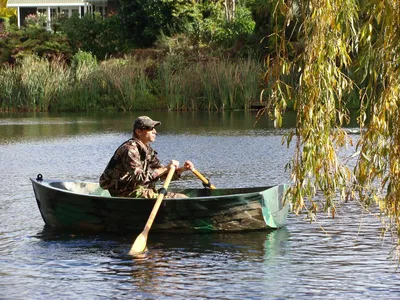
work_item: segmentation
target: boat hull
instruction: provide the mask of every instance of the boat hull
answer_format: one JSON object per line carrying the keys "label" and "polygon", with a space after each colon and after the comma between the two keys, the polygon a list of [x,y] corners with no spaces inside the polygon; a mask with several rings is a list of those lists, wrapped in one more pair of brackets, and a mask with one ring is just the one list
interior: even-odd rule
{"label": "boat hull", "polygon": [[[289,205],[282,203],[287,185],[279,185],[274,187],[223,189],[210,190],[206,189],[187,189],[178,191],[186,194],[190,198],[174,199],[164,199],[152,226],[152,231],[183,232],[241,231],[246,230],[258,230],[278,228],[284,225],[289,209]],[[39,177],[31,180],[39,210],[46,225],[54,228],[84,231],[102,231],[111,232],[140,231],[144,228],[156,200],[140,198],[110,197],[107,191],[101,190],[96,183],[76,182],[67,182],[55,180],[43,180]]]}

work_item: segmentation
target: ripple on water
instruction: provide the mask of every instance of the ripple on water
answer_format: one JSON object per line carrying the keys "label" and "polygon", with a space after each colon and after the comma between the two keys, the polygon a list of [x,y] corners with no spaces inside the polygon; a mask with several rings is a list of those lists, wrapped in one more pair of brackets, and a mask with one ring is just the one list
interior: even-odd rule
{"label": "ripple on water", "polygon": [[[15,125],[16,139],[2,143],[2,157],[0,164],[4,176],[0,196],[0,298],[15,299],[258,299],[396,299],[400,293],[400,277],[396,272],[397,263],[391,259],[392,244],[390,237],[380,238],[381,226],[377,217],[364,212],[362,219],[360,207],[355,202],[339,207],[337,218],[332,219],[322,214],[317,217],[317,223],[309,224],[303,216],[290,216],[286,227],[275,231],[226,234],[162,234],[150,233],[148,243],[149,252],[146,260],[134,260],[126,255],[136,236],[118,235],[92,235],[55,233],[46,229],[37,208],[29,178],[40,172],[47,178],[97,180],[115,149],[129,134],[123,134],[127,128],[115,128],[115,124],[106,122],[92,131],[80,132],[74,128],[67,129],[58,124],[56,130],[45,126],[29,137],[29,132],[35,124]],[[217,187],[259,186],[287,182],[289,175],[283,170],[293,150],[281,146],[282,133],[245,128],[241,134],[236,128],[225,130],[188,131],[172,133],[167,131],[161,132],[154,146],[164,163],[173,158],[181,161],[192,159],[196,165]],[[173,183],[192,187],[202,185],[194,176],[187,175],[187,180]],[[118,115],[119,123],[130,126],[132,119],[123,120]]]}

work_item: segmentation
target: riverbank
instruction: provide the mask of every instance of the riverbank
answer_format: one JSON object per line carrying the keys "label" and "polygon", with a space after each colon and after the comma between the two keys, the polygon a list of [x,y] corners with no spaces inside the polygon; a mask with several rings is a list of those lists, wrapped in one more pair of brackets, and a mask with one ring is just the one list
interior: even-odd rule
{"label": "riverbank", "polygon": [[51,60],[34,56],[25,57],[13,66],[1,66],[0,71],[0,91],[1,111],[76,111],[99,111],[110,110],[115,111],[152,110],[214,110],[218,111],[233,110],[249,110],[254,103],[259,103],[261,92],[265,87],[263,80],[263,65],[259,59],[250,57],[233,59],[217,57],[186,57],[182,54],[159,56],[130,55],[119,58],[112,58],[99,62],[89,53],[79,51],[68,65],[61,59],[56,58]]}

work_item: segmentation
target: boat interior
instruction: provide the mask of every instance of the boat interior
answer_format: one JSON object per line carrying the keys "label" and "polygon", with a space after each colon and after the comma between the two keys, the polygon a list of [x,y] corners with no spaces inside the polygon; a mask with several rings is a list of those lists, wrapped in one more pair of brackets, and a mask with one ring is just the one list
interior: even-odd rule
{"label": "boat interior", "polygon": [[[251,187],[249,188],[235,188],[215,189],[213,190],[205,188],[197,189],[169,189],[169,191],[182,193],[190,197],[199,197],[220,196],[251,193],[260,192],[264,190],[268,189],[268,187]],[[56,181],[48,183],[52,187],[80,194],[92,195],[110,197],[110,193],[106,190],[104,190],[100,187],[98,183],[90,182],[68,182]]]}

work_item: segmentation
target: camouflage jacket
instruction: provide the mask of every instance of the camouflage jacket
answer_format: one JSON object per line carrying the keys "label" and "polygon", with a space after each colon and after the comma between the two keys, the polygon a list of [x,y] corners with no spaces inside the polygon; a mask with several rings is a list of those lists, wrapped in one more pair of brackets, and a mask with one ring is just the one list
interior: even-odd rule
{"label": "camouflage jacket", "polygon": [[153,150],[150,146],[145,146],[140,140],[133,138],[123,143],[118,149],[117,149],[101,176],[99,182],[101,187],[108,190],[112,196],[130,196],[133,191],[139,188],[154,188],[156,179],[159,175],[155,169],[163,167],[163,166],[157,156],[157,152]]}

